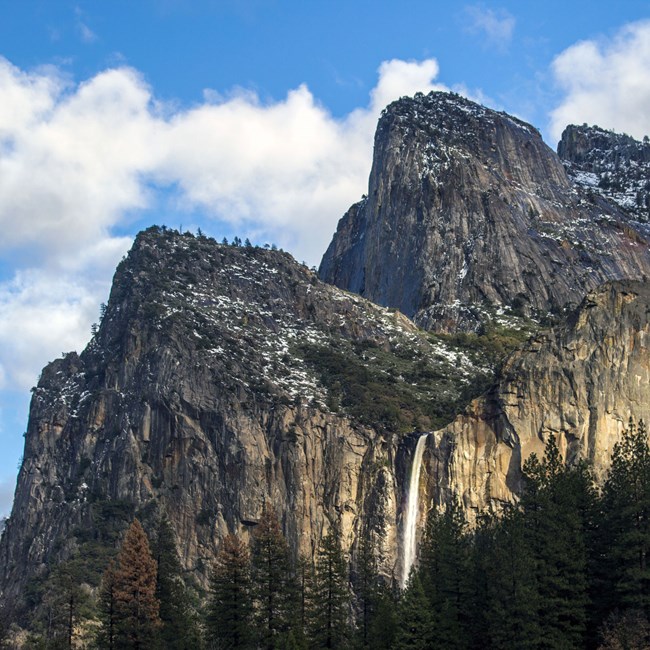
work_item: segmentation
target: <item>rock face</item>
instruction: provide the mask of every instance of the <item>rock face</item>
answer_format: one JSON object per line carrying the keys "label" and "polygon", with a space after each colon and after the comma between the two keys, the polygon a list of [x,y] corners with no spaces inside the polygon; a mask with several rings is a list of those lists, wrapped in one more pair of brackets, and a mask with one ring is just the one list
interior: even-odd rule
{"label": "rock face", "polygon": [[596,194],[583,192],[571,183],[558,157],[544,143],[535,128],[503,113],[498,113],[446,92],[400,99],[385,110],[378,124],[368,195],[342,218],[333,240],[323,258],[318,274],[323,280],[366,297],[376,303],[397,308],[424,328],[442,331],[477,330],[495,309],[508,306],[525,315],[542,315],[578,305],[586,293],[607,280],[642,277],[650,268],[647,234],[624,210]]}
{"label": "rock face", "polygon": [[641,142],[625,134],[619,134],[593,126],[571,126],[566,128],[558,145],[558,153],[574,183],[588,191],[608,198],[640,221],[648,223],[650,217],[650,142],[647,137]]}
{"label": "rock face", "polygon": [[609,283],[588,295],[566,325],[534,338],[507,360],[494,387],[471,404],[453,423],[430,436],[425,458],[428,475],[427,491],[430,505],[442,504],[452,496],[459,498],[470,513],[511,499],[520,489],[522,462],[534,451],[540,458],[550,435],[555,437],[564,456],[570,463],[580,458],[589,460],[598,479],[603,479],[615,443],[631,417],[647,421],[650,413],[650,285],[642,282],[625,281]]}
{"label": "rock face", "polygon": [[408,432],[441,421],[431,409],[436,400],[452,402],[471,388],[471,380],[488,371],[460,351],[428,337],[404,317],[325,284],[285,253],[220,245],[213,241],[154,228],[139,235],[127,259],[118,268],[110,298],[97,334],[82,354],[70,353],[46,366],[34,392],[14,507],[0,545],[0,580],[5,599],[17,599],[27,580],[58,561],[85,550],[106,521],[125,524],[135,513],[144,520],[165,509],[177,532],[184,567],[205,582],[221,539],[229,531],[246,535],[259,516],[263,502],[271,502],[282,516],[283,528],[294,550],[310,557],[324,532],[334,523],[341,525],[346,552],[351,550],[362,531],[375,539],[384,571],[390,575],[398,562],[403,492],[413,438]]}

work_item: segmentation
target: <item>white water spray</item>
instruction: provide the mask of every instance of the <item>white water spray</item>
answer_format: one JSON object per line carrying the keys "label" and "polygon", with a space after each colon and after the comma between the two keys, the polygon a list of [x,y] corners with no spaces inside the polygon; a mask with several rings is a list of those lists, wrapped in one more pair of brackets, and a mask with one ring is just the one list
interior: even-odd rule
{"label": "white water spray", "polygon": [[417,544],[416,533],[419,510],[419,483],[422,461],[426,439],[430,434],[426,433],[421,435],[417,442],[413,458],[409,483],[408,500],[405,524],[403,530],[403,559],[402,588],[406,587],[411,569],[415,561],[417,552]]}

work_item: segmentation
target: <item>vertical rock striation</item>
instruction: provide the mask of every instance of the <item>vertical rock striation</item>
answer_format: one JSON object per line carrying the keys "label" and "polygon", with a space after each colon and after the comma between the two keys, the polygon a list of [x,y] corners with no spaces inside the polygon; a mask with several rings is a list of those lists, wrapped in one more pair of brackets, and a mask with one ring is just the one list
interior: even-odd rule
{"label": "vertical rock striation", "polygon": [[650,416],[650,285],[643,282],[623,281],[606,284],[588,295],[566,325],[539,335],[510,356],[493,388],[468,406],[451,424],[432,434],[425,459],[429,478],[427,490],[431,504],[442,504],[450,498],[459,498],[466,509],[475,513],[485,508],[498,508],[499,503],[510,501],[521,490],[521,468],[524,460],[534,451],[541,458],[550,435],[554,436],[562,453],[569,463],[582,458],[590,462],[597,479],[604,479],[613,448],[630,417],[647,421]]}

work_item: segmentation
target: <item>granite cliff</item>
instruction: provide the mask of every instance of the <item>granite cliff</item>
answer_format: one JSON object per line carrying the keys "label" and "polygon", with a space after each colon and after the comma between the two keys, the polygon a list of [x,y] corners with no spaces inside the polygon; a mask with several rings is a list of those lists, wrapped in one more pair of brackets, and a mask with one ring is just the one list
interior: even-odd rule
{"label": "granite cliff", "polygon": [[493,370],[480,353],[465,351],[421,331],[402,315],[325,284],[284,252],[216,244],[215,240],[154,228],[139,234],[128,257],[119,265],[99,329],[82,354],[70,353],[46,366],[34,391],[14,507],[0,546],[0,578],[5,598],[18,598],[28,579],[42,575],[59,560],[90,552],[93,542],[112,543],[103,526],[121,529],[135,513],[143,520],[165,510],[178,536],[184,568],[204,584],[221,539],[230,530],[246,536],[267,500],[276,506],[293,549],[309,557],[332,522],[341,525],[347,552],[353,548],[362,531],[375,537],[384,571],[390,575],[398,561],[403,494],[413,431],[430,429],[452,419],[454,412],[479,392]]}
{"label": "granite cliff", "polygon": [[603,480],[613,448],[630,417],[648,419],[650,409],[650,284],[637,281],[618,281],[606,284],[589,294],[565,324],[534,337],[507,359],[493,388],[474,401],[451,424],[430,435],[425,453],[426,487],[429,505],[441,505],[451,497],[459,498],[468,512],[473,513],[509,500],[521,491],[521,465],[533,451],[541,458],[549,436],[554,436],[567,462],[585,459],[590,463],[598,480]]}
{"label": "granite cliff", "polygon": [[403,98],[387,107],[381,116],[375,138],[374,157],[367,196],[344,215],[318,270],[323,280],[366,297],[376,303],[397,308],[425,328],[438,331],[477,331],[497,311],[507,306],[522,314],[542,318],[576,307],[587,293],[609,279],[640,278],[650,270],[647,230],[624,209],[599,194],[585,191],[570,180],[558,156],[546,146],[535,128],[504,113],[499,113],[447,92]]}

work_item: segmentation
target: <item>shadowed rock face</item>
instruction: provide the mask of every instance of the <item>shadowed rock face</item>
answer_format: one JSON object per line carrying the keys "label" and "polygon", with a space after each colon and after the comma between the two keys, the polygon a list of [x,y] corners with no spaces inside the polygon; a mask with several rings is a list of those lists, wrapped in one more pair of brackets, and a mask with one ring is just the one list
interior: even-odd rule
{"label": "shadowed rock face", "polygon": [[396,307],[424,328],[442,331],[478,329],[491,309],[509,305],[524,314],[545,314],[578,305],[586,293],[608,279],[641,278],[650,268],[646,231],[617,206],[599,196],[583,192],[571,183],[558,157],[543,142],[536,129],[512,117],[485,108],[451,93],[433,93],[395,102],[384,111],[376,133],[374,158],[367,198],[352,207],[342,219],[318,271],[323,280],[359,294],[379,304]]}
{"label": "shadowed rock face", "polygon": [[428,491],[430,504],[442,504],[452,495],[459,497],[466,508],[474,512],[510,499],[521,490],[521,463],[534,451],[540,458],[550,435],[555,437],[564,456],[570,463],[581,458],[590,461],[598,480],[604,479],[613,448],[630,417],[647,420],[650,412],[650,285],[640,282],[625,281],[609,283],[588,295],[566,325],[534,338],[507,360],[494,387],[485,395],[475,400],[453,423],[431,436],[426,459],[429,476]]}

